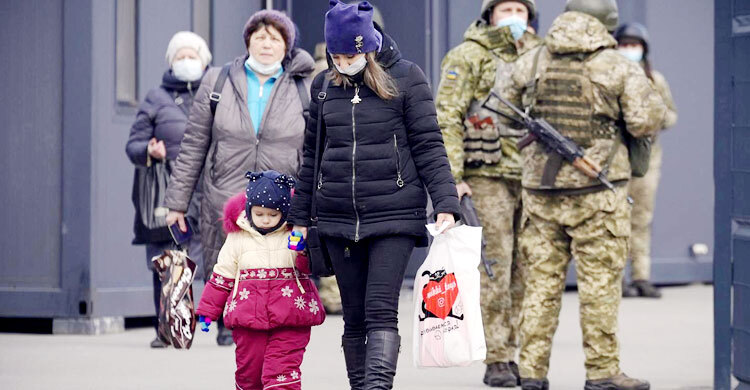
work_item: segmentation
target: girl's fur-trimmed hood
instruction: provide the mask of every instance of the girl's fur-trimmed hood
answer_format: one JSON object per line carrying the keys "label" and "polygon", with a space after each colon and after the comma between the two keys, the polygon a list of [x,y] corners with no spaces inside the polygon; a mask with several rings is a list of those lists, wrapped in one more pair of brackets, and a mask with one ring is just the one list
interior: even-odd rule
{"label": "girl's fur-trimmed hood", "polygon": [[242,192],[232,197],[225,203],[223,215],[223,228],[226,234],[238,232],[244,230],[236,223],[241,214],[245,211],[246,197],[244,192]]}

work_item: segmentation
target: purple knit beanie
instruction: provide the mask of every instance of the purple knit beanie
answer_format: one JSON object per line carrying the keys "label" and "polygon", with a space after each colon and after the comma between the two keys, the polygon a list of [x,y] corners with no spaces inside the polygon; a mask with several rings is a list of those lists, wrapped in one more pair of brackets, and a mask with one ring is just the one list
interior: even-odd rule
{"label": "purple knit beanie", "polygon": [[329,0],[329,10],[326,14],[325,21],[325,39],[328,52],[335,54],[355,54],[379,51],[382,43],[382,35],[375,29],[372,21],[373,13],[373,7],[366,1],[354,4],[345,4],[338,0]]}
{"label": "purple knit beanie", "polygon": [[261,24],[270,25],[277,29],[284,38],[286,46],[286,54],[289,55],[294,47],[295,37],[295,27],[290,18],[280,11],[272,10],[262,10],[253,14],[246,23],[243,30],[243,37],[245,45],[247,48],[251,34],[256,31]]}

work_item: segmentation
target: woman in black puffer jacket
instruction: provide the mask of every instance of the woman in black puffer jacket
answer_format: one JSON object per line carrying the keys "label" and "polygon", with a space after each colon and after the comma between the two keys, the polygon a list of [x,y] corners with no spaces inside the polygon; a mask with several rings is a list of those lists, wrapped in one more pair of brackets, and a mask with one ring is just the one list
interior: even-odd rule
{"label": "woman in black puffer jacket", "polygon": [[[196,34],[188,31],[182,31],[175,34],[169,42],[166,54],[166,60],[170,67],[163,73],[161,85],[149,91],[141,104],[131,129],[126,148],[126,152],[132,163],[138,167],[148,166],[157,161],[161,161],[170,164],[177,158],[194,96],[200,85],[204,73],[212,58],[208,47],[204,40]],[[135,237],[132,244],[146,244],[146,264],[152,272],[155,311],[158,319],[161,282],[151,260],[155,256],[162,254],[165,249],[172,249],[174,244],[167,228],[148,230],[136,214],[134,225]],[[200,190],[198,190],[191,201],[188,216],[195,232],[189,246],[190,258],[200,264],[202,255],[198,226]],[[159,348],[167,346],[158,336],[158,329],[157,336],[151,343],[151,348]],[[202,270],[199,264],[198,271]]]}
{"label": "woman in black puffer jacket", "polygon": [[[414,246],[427,244],[426,220],[427,188],[437,214],[437,225],[453,224],[459,213],[459,203],[437,119],[431,92],[423,73],[417,65],[402,59],[394,41],[372,23],[372,7],[366,2],[350,5],[331,0],[331,8],[326,15],[326,42],[333,66],[328,75],[319,74],[312,83],[310,117],[305,136],[303,159],[289,220],[305,237],[310,219],[311,194],[314,184],[317,188],[318,227],[332,260],[342,297],[345,326],[342,342],[350,384],[353,389],[391,389],[400,343],[397,325],[397,304],[405,269]],[[325,133],[320,175],[313,179],[318,110],[322,110],[322,129]],[[325,77],[331,78],[325,97],[319,96]]]}

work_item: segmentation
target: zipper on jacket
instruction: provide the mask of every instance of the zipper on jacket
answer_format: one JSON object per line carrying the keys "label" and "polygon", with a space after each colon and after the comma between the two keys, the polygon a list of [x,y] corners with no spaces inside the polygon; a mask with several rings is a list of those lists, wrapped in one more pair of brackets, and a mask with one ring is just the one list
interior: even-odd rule
{"label": "zipper on jacket", "polygon": [[399,188],[402,188],[404,185],[404,181],[402,180],[401,171],[401,161],[399,152],[398,148],[397,137],[395,132],[393,136],[394,140],[394,148],[397,159],[397,165],[396,169],[397,173],[397,178],[396,183]]}
{"label": "zipper on jacket", "polygon": [[321,189],[323,185],[323,181],[322,166],[323,158],[327,149],[328,149],[329,141],[327,138],[326,140],[321,158],[318,177],[317,190]]}
{"label": "zipper on jacket", "polygon": [[357,145],[356,134],[355,106],[362,101],[358,95],[359,87],[355,82],[355,95],[351,100],[352,104],[352,108],[351,112],[352,120],[353,144],[352,151],[352,201],[356,220],[355,229],[355,242],[359,242],[359,236],[360,220],[357,208],[356,199],[356,191],[355,187],[356,183],[356,149]]}

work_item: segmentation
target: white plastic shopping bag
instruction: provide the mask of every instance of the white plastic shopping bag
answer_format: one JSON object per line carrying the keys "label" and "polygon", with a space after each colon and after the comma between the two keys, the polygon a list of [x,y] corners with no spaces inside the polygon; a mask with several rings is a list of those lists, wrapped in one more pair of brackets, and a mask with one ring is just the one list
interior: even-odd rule
{"label": "white plastic shopping bag", "polygon": [[481,258],[482,227],[458,226],[438,234],[433,223],[426,227],[433,236],[433,241],[426,259],[417,272],[414,285],[415,306],[414,311],[413,348],[414,364],[418,367],[439,367],[466,366],[475,361],[485,360],[486,348],[480,306],[480,275],[478,269]]}

